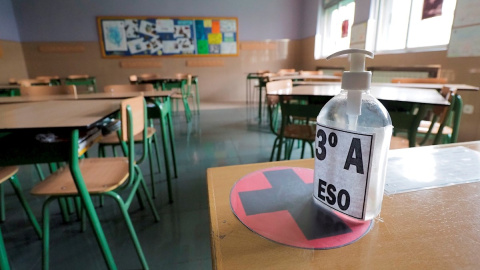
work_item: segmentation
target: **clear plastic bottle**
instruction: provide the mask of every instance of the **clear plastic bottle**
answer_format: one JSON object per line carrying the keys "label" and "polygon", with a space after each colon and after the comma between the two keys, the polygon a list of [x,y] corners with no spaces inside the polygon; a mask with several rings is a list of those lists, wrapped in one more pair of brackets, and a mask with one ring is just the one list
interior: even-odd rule
{"label": "clear plastic bottle", "polygon": [[[344,72],[342,80],[342,91],[328,102],[320,112],[317,118],[317,138],[315,142],[316,154],[325,151],[327,158],[320,160],[316,155],[315,166],[314,197],[319,201],[320,205],[329,207],[358,219],[365,220],[373,219],[380,213],[384,190],[387,162],[387,157],[393,126],[389,115],[385,107],[369,92],[371,77],[371,73],[364,70],[365,56],[373,57],[373,53],[364,50],[351,49],[335,53],[326,59],[344,54],[352,54],[356,56],[351,58],[351,72]],[[363,162],[363,175],[355,171],[355,166],[348,166],[349,170],[346,170],[347,164],[352,165],[346,161],[347,157],[353,158]],[[353,140],[358,136],[363,145],[367,145],[370,149],[364,149],[363,155],[359,160],[360,151],[353,151],[361,149],[353,147]],[[341,209],[348,201],[351,205],[350,209],[356,207],[358,211],[349,212],[349,209]],[[334,196],[337,200],[336,204],[328,203],[332,201]],[[336,138],[330,138],[332,133],[336,134]],[[358,192],[353,192],[353,189],[358,189]],[[318,135],[325,134],[324,137]]]}

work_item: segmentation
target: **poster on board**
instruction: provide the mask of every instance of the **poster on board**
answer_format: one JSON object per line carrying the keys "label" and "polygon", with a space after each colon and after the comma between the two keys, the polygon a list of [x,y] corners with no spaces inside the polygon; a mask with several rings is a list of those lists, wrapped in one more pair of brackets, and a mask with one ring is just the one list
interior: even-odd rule
{"label": "poster on board", "polygon": [[140,17],[136,18],[130,17],[97,17],[97,24],[99,31],[99,36],[101,47],[103,57],[120,57],[141,56],[145,57],[160,56],[238,56],[238,22],[237,18],[168,18]]}

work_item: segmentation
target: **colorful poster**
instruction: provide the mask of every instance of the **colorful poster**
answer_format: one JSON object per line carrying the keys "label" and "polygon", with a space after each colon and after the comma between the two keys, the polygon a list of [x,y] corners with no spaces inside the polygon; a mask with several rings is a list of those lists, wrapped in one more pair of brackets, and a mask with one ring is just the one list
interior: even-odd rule
{"label": "colorful poster", "polygon": [[156,32],[159,33],[173,33],[174,31],[174,21],[170,19],[158,19],[156,22]]}
{"label": "colorful poster", "polygon": [[105,51],[126,51],[127,49],[126,36],[124,27],[125,23],[124,21],[103,21],[103,29],[105,45]]}
{"label": "colorful poster", "polygon": [[208,34],[208,43],[211,44],[221,44],[222,42],[222,34],[220,33],[210,33],[212,34]]}
{"label": "colorful poster", "polygon": [[198,54],[208,54],[209,52],[208,41],[206,40],[198,40],[197,42],[197,46]]}
{"label": "colorful poster", "polygon": [[218,21],[212,21],[211,32],[214,33],[218,33],[222,32],[220,30],[220,22]]}

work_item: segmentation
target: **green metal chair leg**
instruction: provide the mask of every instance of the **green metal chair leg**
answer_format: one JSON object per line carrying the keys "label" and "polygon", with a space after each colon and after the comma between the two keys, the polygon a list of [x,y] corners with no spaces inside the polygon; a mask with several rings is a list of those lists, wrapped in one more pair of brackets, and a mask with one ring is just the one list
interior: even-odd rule
{"label": "green metal chair leg", "polygon": [[21,204],[24,209],[25,213],[26,213],[31,224],[34,228],[37,234],[40,239],[42,238],[42,232],[39,224],[38,223],[36,218],[28,204],[26,199],[23,194],[20,184],[16,175],[15,175],[10,178],[10,182],[16,194],[16,195],[19,199]]}
{"label": "green metal chair leg", "polygon": [[3,239],[3,236],[0,229],[0,269],[5,270],[10,270],[10,267],[7,254],[6,251]]}
{"label": "green metal chair leg", "polygon": [[44,270],[48,270],[49,268],[49,239],[50,227],[49,229],[50,223],[50,215],[49,206],[50,202],[54,200],[56,198],[52,197],[50,197],[44,202],[43,207],[43,239],[42,244],[43,242],[42,257],[42,265],[43,265],[42,269]]}
{"label": "green metal chair leg", "polygon": [[168,194],[169,198],[169,202],[172,203],[173,201],[172,193],[171,180],[169,156],[169,153],[167,140],[168,136],[166,128],[167,124],[164,122],[168,120],[166,119],[162,116],[161,118],[162,126],[163,126],[162,131],[162,140],[164,152],[164,161],[166,170],[167,180]]}
{"label": "green metal chair leg", "polygon": [[149,165],[150,176],[152,193],[152,198],[155,198],[155,186],[154,175],[153,166],[153,162],[152,157],[153,159],[152,148],[152,140],[151,137],[148,141],[148,145],[147,150]]}
{"label": "green metal chair leg", "polygon": [[[161,173],[161,165],[159,153],[158,142],[157,133],[155,133],[152,137],[152,141],[154,148],[156,156],[158,172]],[[153,119],[149,119],[150,126],[153,127],[154,127]]]}
{"label": "green metal chair leg", "polygon": [[137,165],[136,169],[138,177],[139,177],[140,185],[146,196],[147,200],[148,203],[154,216],[155,221],[157,222],[161,219],[160,218],[156,209],[153,201],[151,196],[148,191],[148,189],[142,174],[138,166]]}
{"label": "green metal chair leg", "polygon": [[43,171],[40,164],[35,164],[35,167],[38,175],[41,181],[42,179],[42,182],[45,178],[44,173],[43,175]]}
{"label": "green metal chair leg", "polygon": [[120,209],[123,216],[129,232],[131,239],[134,244],[137,254],[142,265],[143,269],[149,269],[148,264],[145,257],[141,246],[134,228],[127,210],[128,210],[125,204],[122,199],[118,194],[109,192],[104,194],[107,195],[113,198],[117,203]]}

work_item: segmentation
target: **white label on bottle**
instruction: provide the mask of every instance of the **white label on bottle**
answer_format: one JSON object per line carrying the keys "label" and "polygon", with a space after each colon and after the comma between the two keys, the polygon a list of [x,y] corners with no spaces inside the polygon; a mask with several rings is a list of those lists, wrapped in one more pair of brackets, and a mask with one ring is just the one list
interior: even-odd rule
{"label": "white label on bottle", "polygon": [[374,145],[374,134],[363,133],[335,128],[328,127],[323,125],[317,124],[315,144],[314,192],[314,197],[327,206],[354,218],[363,219],[365,215],[365,209],[367,198],[367,190],[370,177],[370,171]]}

